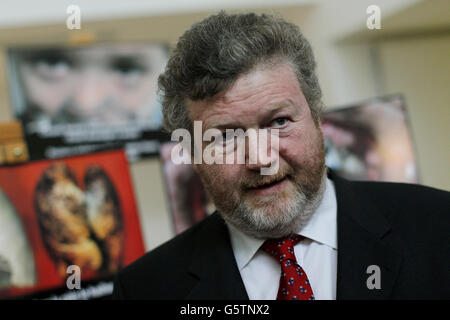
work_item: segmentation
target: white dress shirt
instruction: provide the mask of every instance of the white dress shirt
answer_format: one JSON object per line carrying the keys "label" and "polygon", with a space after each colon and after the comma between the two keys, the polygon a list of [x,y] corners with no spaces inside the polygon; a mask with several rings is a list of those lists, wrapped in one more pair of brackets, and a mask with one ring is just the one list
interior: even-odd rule
{"label": "white dress shirt", "polygon": [[[337,204],[334,185],[332,181],[327,179],[325,192],[321,203],[305,227],[297,232],[306,238],[294,246],[295,255],[298,263],[304,270],[310,282],[316,300],[336,300],[337,251]],[[276,300],[278,290],[281,270],[279,263],[270,255],[259,249],[264,241],[246,235],[227,223],[230,234],[231,242],[236,262],[250,300]]]}

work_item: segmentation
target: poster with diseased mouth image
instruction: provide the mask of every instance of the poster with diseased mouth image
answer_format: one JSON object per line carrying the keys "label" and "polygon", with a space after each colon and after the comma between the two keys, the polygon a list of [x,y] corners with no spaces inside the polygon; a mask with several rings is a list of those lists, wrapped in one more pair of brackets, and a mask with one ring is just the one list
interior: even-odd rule
{"label": "poster with diseased mouth image", "polygon": [[393,95],[366,100],[360,103],[337,108],[324,113],[322,121],[322,127],[325,140],[326,154],[326,164],[343,177],[354,180],[384,181],[391,182],[420,183],[420,179],[417,164],[413,138],[408,117],[405,99],[401,94]]}
{"label": "poster with diseased mouth image", "polygon": [[124,147],[129,161],[133,161],[158,154],[160,142],[169,139],[160,129],[162,117],[160,102],[157,95],[157,78],[165,67],[168,57],[168,49],[166,45],[137,43],[119,44],[109,44],[105,43],[75,47],[17,47],[8,49],[8,80],[10,84],[11,102],[15,117],[22,121],[32,160],[57,158],[88,153],[94,151]]}
{"label": "poster with diseased mouth image", "polygon": [[93,154],[53,160],[38,161],[16,166],[0,167],[0,299],[19,298],[58,299],[95,299],[109,296],[113,290],[112,278],[118,270],[141,256],[144,252],[144,247],[139,220],[126,158],[123,151],[108,151]]}

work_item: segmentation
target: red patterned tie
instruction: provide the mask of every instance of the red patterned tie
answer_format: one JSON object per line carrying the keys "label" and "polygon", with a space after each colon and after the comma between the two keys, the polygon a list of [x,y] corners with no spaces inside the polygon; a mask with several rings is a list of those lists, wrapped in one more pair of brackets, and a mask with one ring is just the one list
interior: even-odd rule
{"label": "red patterned tie", "polygon": [[261,248],[275,258],[281,266],[281,277],[277,296],[277,300],[315,300],[312,289],[306,274],[301,266],[297,262],[293,246],[303,239],[303,237],[299,235],[292,235],[285,238],[269,240],[265,241]]}

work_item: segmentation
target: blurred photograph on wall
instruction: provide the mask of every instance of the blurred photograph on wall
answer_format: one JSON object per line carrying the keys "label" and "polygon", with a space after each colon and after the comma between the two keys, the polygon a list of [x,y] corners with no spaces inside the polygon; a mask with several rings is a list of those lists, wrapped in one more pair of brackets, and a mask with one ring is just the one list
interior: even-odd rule
{"label": "blurred photograph on wall", "polygon": [[85,153],[104,148],[124,147],[130,161],[158,154],[160,141],[167,139],[160,129],[162,117],[160,102],[157,93],[157,78],[165,67],[168,57],[168,45],[136,43],[110,44],[106,43],[75,47],[17,47],[8,49],[9,79],[13,112],[16,118],[22,121],[29,145],[32,159],[55,158]]}
{"label": "blurred photograph on wall", "polygon": [[375,98],[359,104],[338,108],[325,113],[322,120],[322,125],[326,149],[326,163],[328,167],[334,170],[340,175],[353,180],[361,180],[420,183],[413,142],[404,99],[400,94],[386,97]]}
{"label": "blurred photograph on wall", "polygon": [[[47,160],[32,162],[27,164],[0,168],[0,298],[32,297],[30,298],[81,299],[100,298],[112,294],[112,278],[118,270],[141,256],[144,252],[144,247],[139,220],[126,158],[123,151],[110,151],[55,160]],[[77,271],[79,278],[79,287],[76,286]]]}
{"label": "blurred photograph on wall", "polygon": [[169,203],[174,233],[178,234],[184,231],[196,223],[202,220],[215,211],[215,207],[208,196],[198,175],[194,170],[191,164],[175,164],[171,159],[171,153],[173,148],[177,143],[168,142],[163,144],[161,148],[161,156],[163,171],[166,187],[167,196]]}

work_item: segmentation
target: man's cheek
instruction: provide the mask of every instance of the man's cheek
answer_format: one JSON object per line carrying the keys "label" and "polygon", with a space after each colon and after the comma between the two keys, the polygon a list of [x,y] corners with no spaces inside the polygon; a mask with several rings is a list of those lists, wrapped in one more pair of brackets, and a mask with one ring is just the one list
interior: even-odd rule
{"label": "man's cheek", "polygon": [[302,163],[304,158],[306,154],[306,149],[303,144],[299,142],[302,137],[296,136],[292,136],[285,139],[280,139],[279,150],[280,166],[282,166],[284,161],[291,165],[291,166],[295,166]]}
{"label": "man's cheek", "polygon": [[[236,165],[230,164],[223,164],[219,165],[214,165],[215,167],[214,173],[222,180],[224,184],[232,185],[237,184],[239,180],[240,174],[238,168],[236,168]],[[224,187],[225,187],[229,188],[225,185]]]}
{"label": "man's cheek", "polygon": [[224,167],[226,165],[208,164],[202,164],[200,165],[196,165],[197,171],[198,173],[212,183],[213,183],[215,188],[221,188],[222,185],[228,182],[229,178],[227,173]]}

